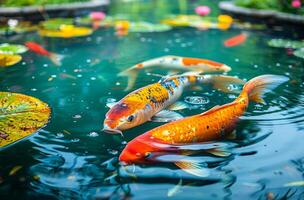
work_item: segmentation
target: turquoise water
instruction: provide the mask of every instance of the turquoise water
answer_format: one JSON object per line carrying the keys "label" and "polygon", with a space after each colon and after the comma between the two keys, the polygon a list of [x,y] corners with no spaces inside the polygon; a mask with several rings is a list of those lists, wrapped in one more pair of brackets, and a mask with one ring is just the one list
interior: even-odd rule
{"label": "turquoise water", "polygon": [[[242,32],[235,28],[224,32],[217,30],[200,31],[193,28],[177,28],[167,32],[155,33],[132,33],[124,37],[117,37],[112,29],[100,29],[91,36],[71,39],[50,39],[40,38],[36,33],[0,39],[0,42],[21,43],[30,40],[38,42],[51,51],[65,55],[62,67],[56,67],[46,58],[30,52],[26,53],[22,62],[13,67],[0,69],[0,91],[17,92],[37,97],[49,104],[52,109],[52,117],[47,126],[37,133],[5,149],[0,151],[0,199],[177,199],[266,199],[272,195],[279,199],[285,195],[291,199],[304,199],[303,187],[283,186],[288,182],[303,181],[304,173],[303,141],[304,117],[303,60],[286,54],[285,50],[268,47],[266,42],[273,37],[297,38],[284,31],[263,30],[259,31],[248,31],[249,37],[245,44],[232,48],[225,48],[222,41]],[[155,123],[148,123],[125,132],[125,137],[109,135],[101,131],[105,114],[108,110],[105,105],[111,99],[119,100],[128,93],[123,91],[126,85],[126,79],[116,76],[120,71],[141,61],[168,54],[183,56],[206,58],[225,63],[233,68],[229,75],[236,75],[246,80],[258,75],[269,73],[288,76],[291,81],[265,96],[266,105],[251,104],[237,127],[237,138],[213,143],[228,148],[233,154],[225,159],[208,155],[195,155],[195,158],[205,163],[210,172],[209,176],[204,179],[187,174],[173,165],[161,163],[123,168],[118,163],[117,158],[126,143],[136,136],[161,124]],[[210,102],[196,109],[181,111],[185,115],[192,115],[209,109],[214,106],[230,102],[237,96],[233,94],[226,94],[208,88],[202,91],[186,90],[182,97],[182,101],[189,96],[202,96]],[[158,81],[158,77],[149,76],[142,73],[137,83],[136,88]],[[15,165],[23,167],[13,175],[8,175]],[[156,69],[155,73],[166,73]],[[191,10],[195,3],[186,10]],[[175,187],[181,181],[181,186]]]}

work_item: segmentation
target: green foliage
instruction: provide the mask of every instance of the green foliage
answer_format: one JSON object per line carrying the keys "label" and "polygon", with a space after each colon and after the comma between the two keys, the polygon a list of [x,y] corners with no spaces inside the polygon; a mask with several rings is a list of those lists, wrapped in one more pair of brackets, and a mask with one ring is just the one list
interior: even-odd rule
{"label": "green foliage", "polygon": [[283,12],[291,13],[296,14],[304,15],[304,9],[303,5],[301,8],[294,8],[291,6],[292,0],[234,0],[235,4],[242,7],[258,9],[275,10]]}
{"label": "green foliage", "polygon": [[237,0],[235,1],[236,5],[244,7],[259,9],[271,9],[276,10],[280,9],[280,3],[279,5],[278,0]]}
{"label": "green foliage", "polygon": [[28,6],[34,5],[38,5],[55,4],[71,3],[76,2],[85,2],[90,0],[0,0],[1,4],[1,6],[10,7]]}

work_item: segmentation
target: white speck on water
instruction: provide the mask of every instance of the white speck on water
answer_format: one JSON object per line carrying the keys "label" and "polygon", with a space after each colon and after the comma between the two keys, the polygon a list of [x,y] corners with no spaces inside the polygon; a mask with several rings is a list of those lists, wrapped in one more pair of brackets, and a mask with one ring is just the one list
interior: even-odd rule
{"label": "white speck on water", "polygon": [[33,79],[35,79],[35,76],[30,77]]}
{"label": "white speck on water", "polygon": [[86,61],[87,63],[91,63],[91,59],[87,59]]}
{"label": "white speck on water", "polygon": [[281,66],[281,64],[280,63],[276,63],[276,66]]}
{"label": "white speck on water", "polygon": [[80,119],[82,116],[78,114],[77,114],[72,117],[75,119]]}
{"label": "white speck on water", "polygon": [[78,74],[77,77],[80,78],[82,77],[82,74]]}
{"label": "white speck on water", "polygon": [[71,138],[71,142],[75,142],[75,143],[80,141],[80,139],[76,138],[72,139]]}
{"label": "white speck on water", "polygon": [[239,59],[237,58],[235,58],[235,62],[239,62]]}
{"label": "white speck on water", "polygon": [[258,68],[258,64],[257,66],[255,63],[254,68]]}
{"label": "white speck on water", "polygon": [[51,75],[52,78],[56,78],[58,76],[56,75]]}
{"label": "white speck on water", "polygon": [[200,105],[209,103],[210,102],[209,98],[200,96],[188,96],[184,98],[185,102],[196,105]]}
{"label": "white speck on water", "polygon": [[294,67],[292,65],[288,65],[288,68],[292,69],[290,68]]}
{"label": "white speck on water", "polygon": [[56,136],[56,138],[60,138],[64,137],[64,134],[62,133],[57,133]]}
{"label": "white speck on water", "polygon": [[122,145],[126,145],[127,143],[127,141],[122,141],[121,143]]}
{"label": "white speck on water", "polygon": [[105,101],[108,103],[113,103],[117,101],[115,98],[109,98]]}
{"label": "white speck on water", "polygon": [[118,153],[118,151],[116,150],[111,149],[107,149],[108,152],[113,155],[117,155]]}
{"label": "white speck on water", "polygon": [[145,42],[146,40],[147,39],[143,37],[141,38],[140,39],[141,42]]}
{"label": "white speck on water", "polygon": [[89,137],[96,137],[100,135],[96,132],[91,132],[87,135],[89,135]]}
{"label": "white speck on water", "polygon": [[115,85],[118,86],[122,83],[119,82],[116,82]]}
{"label": "white speck on water", "polygon": [[96,80],[96,77],[92,77],[89,79],[93,80]]}
{"label": "white speck on water", "polygon": [[165,52],[169,52],[170,51],[169,48],[165,48],[164,51]]}
{"label": "white speck on water", "polygon": [[31,88],[31,91],[37,91],[37,89],[35,88]]}
{"label": "white speck on water", "polygon": [[20,64],[25,65],[26,65],[26,62],[23,62]]}
{"label": "white speck on water", "polygon": [[48,67],[48,64],[43,64],[43,67]]}

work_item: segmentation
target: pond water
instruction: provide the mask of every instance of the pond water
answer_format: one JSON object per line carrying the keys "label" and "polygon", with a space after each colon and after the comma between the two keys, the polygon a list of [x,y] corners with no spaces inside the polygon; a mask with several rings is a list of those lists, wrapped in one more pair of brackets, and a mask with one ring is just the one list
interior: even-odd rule
{"label": "pond water", "polygon": [[[287,37],[287,32],[270,30],[252,31],[247,30],[249,37],[245,43],[237,47],[227,48],[222,45],[224,40],[240,33],[239,29],[231,29],[227,31],[214,30],[202,31],[191,28],[176,28],[170,31],[157,33],[131,33],[124,37],[117,37],[112,29],[98,29],[92,36],[69,39],[51,39],[41,38],[35,33],[1,39],[0,43],[6,42],[22,44],[26,41],[35,41],[45,46],[48,50],[65,55],[62,67],[56,67],[45,57],[29,52],[25,53],[23,61],[12,67],[0,69],[0,90],[21,93],[37,97],[49,104],[52,109],[52,116],[47,126],[32,136],[0,151],[0,199],[158,199],[253,199],[278,199],[285,196],[291,199],[304,199],[304,187],[286,186],[289,182],[302,181],[304,176],[303,136],[304,130],[304,67],[303,60],[287,54],[286,50],[267,47],[267,41],[275,37]],[[223,158],[196,154],[196,159],[202,160],[210,171],[210,176],[203,178],[196,177],[184,172],[172,164],[156,163],[152,165],[140,165],[132,167],[121,167],[116,159],[129,140],[161,124],[150,122],[124,132],[124,138],[118,135],[111,135],[101,132],[105,114],[108,110],[106,103],[113,100],[119,100],[128,93],[123,91],[126,86],[126,78],[116,76],[120,71],[141,61],[169,54],[183,56],[205,58],[225,63],[233,68],[229,74],[247,80],[261,74],[277,74],[289,77],[290,81],[265,96],[266,105],[252,103],[238,125],[236,139],[215,142],[228,147],[233,155]],[[221,105],[232,101],[237,95],[221,93],[208,88],[201,91],[186,90],[181,99],[188,101],[191,96],[202,97],[203,104],[192,109],[181,111],[185,115],[193,115],[207,110],[216,105]],[[159,77],[149,76],[142,72],[137,83],[136,88],[158,81]],[[15,166],[23,166],[13,175],[8,175]],[[288,38],[293,39],[297,37],[289,34]],[[190,4],[189,11],[196,4]],[[155,73],[166,73],[156,70]]]}

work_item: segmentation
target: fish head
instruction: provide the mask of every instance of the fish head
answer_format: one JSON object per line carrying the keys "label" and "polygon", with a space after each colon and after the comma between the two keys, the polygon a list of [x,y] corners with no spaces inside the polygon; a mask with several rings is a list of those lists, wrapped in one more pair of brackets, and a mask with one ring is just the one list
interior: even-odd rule
{"label": "fish head", "polygon": [[143,164],[152,162],[153,153],[155,152],[159,152],[159,148],[158,147],[153,145],[153,142],[150,142],[149,139],[144,139],[143,141],[142,136],[145,137],[147,136],[144,134],[134,139],[128,143],[121,153],[119,157],[119,161],[123,163],[128,165],[131,164]]}
{"label": "fish head", "polygon": [[108,112],[104,121],[104,126],[103,131],[110,133],[121,133],[122,130],[126,130],[139,125],[143,123],[149,119],[147,115],[147,109],[149,108],[145,103],[136,101],[121,101],[114,105]]}
{"label": "fish head", "polygon": [[231,71],[231,67],[228,66],[224,64],[225,65],[220,66],[220,70],[224,72],[228,72]]}

